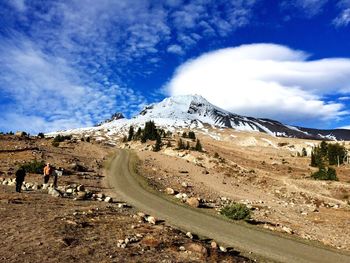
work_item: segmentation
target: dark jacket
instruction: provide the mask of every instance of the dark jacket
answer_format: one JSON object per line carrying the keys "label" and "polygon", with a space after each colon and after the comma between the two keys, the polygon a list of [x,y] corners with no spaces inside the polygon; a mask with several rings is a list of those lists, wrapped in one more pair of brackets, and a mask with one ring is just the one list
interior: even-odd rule
{"label": "dark jacket", "polygon": [[23,182],[26,175],[26,173],[24,169],[23,168],[19,168],[16,172],[16,181],[21,181]]}

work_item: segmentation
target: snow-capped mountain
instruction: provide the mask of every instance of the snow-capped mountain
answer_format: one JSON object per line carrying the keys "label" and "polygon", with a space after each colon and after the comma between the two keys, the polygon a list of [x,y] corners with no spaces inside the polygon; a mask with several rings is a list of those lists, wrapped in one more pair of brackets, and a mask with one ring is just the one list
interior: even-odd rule
{"label": "snow-capped mountain", "polygon": [[131,125],[137,127],[143,127],[145,123],[150,120],[154,121],[156,125],[171,130],[175,130],[178,128],[203,128],[206,126],[225,128],[232,128],[236,130],[242,131],[263,132],[275,136],[311,139],[349,140],[350,140],[350,130],[325,130],[311,129],[286,125],[274,120],[247,117],[231,113],[213,105],[199,95],[186,95],[182,96],[169,97],[158,103],[155,103],[145,107],[138,115],[131,119],[119,118],[122,115],[118,114],[118,118],[114,118],[106,121],[96,127],[70,130],[64,131],[64,133],[76,134],[87,133],[93,133],[96,137],[103,131],[108,136],[119,134],[127,131]]}

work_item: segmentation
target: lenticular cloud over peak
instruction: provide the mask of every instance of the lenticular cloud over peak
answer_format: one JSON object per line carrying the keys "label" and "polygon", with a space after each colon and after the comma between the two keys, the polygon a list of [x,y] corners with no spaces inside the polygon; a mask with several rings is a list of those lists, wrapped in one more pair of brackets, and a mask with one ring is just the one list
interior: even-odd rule
{"label": "lenticular cloud over peak", "polygon": [[300,123],[312,125],[316,125],[320,122],[336,120],[347,114],[341,101],[326,102],[325,97],[329,95],[343,97],[350,92],[350,59],[340,58],[328,58],[317,60],[311,60],[308,53],[298,50],[294,50],[285,46],[273,44],[252,44],[231,48],[227,48],[207,53],[185,63],[178,68],[166,88],[170,95],[200,94],[206,98],[212,103],[225,109],[239,114],[276,119],[286,123]]}

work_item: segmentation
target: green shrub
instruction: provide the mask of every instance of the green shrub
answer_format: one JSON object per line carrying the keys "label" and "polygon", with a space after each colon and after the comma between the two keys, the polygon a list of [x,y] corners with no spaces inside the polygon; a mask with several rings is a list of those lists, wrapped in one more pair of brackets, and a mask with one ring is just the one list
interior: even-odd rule
{"label": "green shrub", "polygon": [[249,208],[244,204],[236,203],[228,205],[227,205],[220,210],[220,214],[224,215],[225,216],[230,219],[235,220],[249,220],[251,216],[251,212]]}
{"label": "green shrub", "polygon": [[39,132],[37,136],[40,138],[45,138],[44,133],[40,132],[40,134]]}
{"label": "green shrub", "polygon": [[44,170],[45,165],[44,161],[40,161],[34,160],[30,162],[28,162],[22,165],[26,172],[30,173],[34,173],[39,174],[43,173],[43,168]]}
{"label": "green shrub", "polygon": [[59,146],[60,142],[56,141],[52,141],[51,145],[52,143],[52,146],[57,147]]}
{"label": "green shrub", "polygon": [[54,142],[62,142],[66,140],[69,140],[73,137],[70,135],[64,135],[66,136],[58,134],[56,137],[55,135]]}
{"label": "green shrub", "polygon": [[318,171],[312,174],[311,177],[315,179],[316,180],[327,180],[338,181],[337,175],[336,174],[336,170],[334,168],[328,167],[328,169],[320,167]]}

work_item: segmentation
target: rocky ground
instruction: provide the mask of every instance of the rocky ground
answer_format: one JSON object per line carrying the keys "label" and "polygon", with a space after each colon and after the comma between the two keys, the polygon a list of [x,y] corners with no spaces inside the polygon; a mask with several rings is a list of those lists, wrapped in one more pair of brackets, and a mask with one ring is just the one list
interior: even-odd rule
{"label": "rocky ground", "polygon": [[130,143],[125,146],[136,149],[142,161],[142,166],[141,170],[155,188],[171,195],[179,202],[187,202],[189,205],[212,209],[215,213],[223,206],[233,201],[246,204],[252,211],[254,223],[266,229],[281,232],[306,239],[319,241],[325,244],[339,249],[350,250],[349,230],[350,218],[350,165],[344,165],[336,168],[340,182],[318,181],[311,179],[310,174],[316,169],[309,166],[310,157],[298,157],[298,153],[305,147],[310,154],[312,146],[320,142],[307,140],[276,138],[258,133],[233,132],[232,130],[220,130],[216,129],[209,133],[198,133],[206,152],[200,153],[193,151],[181,151],[175,150],[177,138],[171,138],[172,147],[163,147],[162,152],[155,153],[151,151],[151,147],[137,142]]}
{"label": "rocky ground", "polygon": [[[239,256],[236,252],[220,248],[216,243],[209,240],[196,240],[195,236],[190,233],[183,233],[166,225],[166,222],[158,222],[156,218],[145,214],[107,195],[112,191],[104,186],[103,173],[103,163],[113,151],[112,146],[94,142],[83,142],[79,140],[70,140],[63,142],[57,147],[51,145],[52,139],[30,138],[0,135],[0,215],[1,221],[0,236],[0,261],[5,262],[36,262],[40,261],[51,262],[250,262],[250,260]],[[28,174],[21,194],[16,193],[14,187],[14,174],[17,166],[31,160],[44,161],[64,169],[64,175],[58,178],[58,189],[49,186],[47,190],[42,184],[42,176],[38,174]]]}

